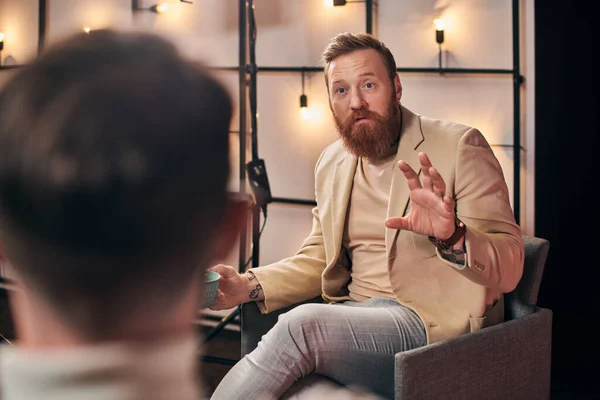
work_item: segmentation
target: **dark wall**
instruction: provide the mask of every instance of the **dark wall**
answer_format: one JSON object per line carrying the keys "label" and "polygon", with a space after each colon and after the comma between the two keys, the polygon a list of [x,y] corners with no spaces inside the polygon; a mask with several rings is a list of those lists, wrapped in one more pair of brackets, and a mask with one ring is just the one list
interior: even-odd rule
{"label": "dark wall", "polygon": [[594,12],[589,8],[592,2],[574,1],[536,0],[535,5],[535,113],[536,137],[535,234],[550,240],[550,253],[540,292],[539,304],[554,311],[553,343],[553,377],[579,377],[598,373],[597,367],[600,363],[600,330],[594,327],[600,318],[600,280],[597,271],[600,267],[600,189],[598,176],[600,172],[600,153],[598,145],[597,75],[600,71],[599,61],[594,61],[600,49],[600,24],[593,25]]}

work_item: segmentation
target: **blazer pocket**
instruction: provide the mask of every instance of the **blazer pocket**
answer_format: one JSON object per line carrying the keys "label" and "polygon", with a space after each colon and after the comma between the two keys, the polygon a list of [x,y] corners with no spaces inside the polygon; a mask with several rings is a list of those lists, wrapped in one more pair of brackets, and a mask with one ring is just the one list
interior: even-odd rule
{"label": "blazer pocket", "polygon": [[472,332],[476,332],[482,329],[485,325],[486,316],[482,316],[484,317],[471,317],[469,318],[470,326],[470,331]]}

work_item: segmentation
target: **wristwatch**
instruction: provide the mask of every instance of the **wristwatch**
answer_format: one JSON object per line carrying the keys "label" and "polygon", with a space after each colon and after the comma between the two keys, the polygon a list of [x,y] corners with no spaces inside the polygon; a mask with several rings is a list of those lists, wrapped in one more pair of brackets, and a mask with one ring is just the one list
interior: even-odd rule
{"label": "wristwatch", "polygon": [[466,225],[459,219],[455,216],[455,230],[451,236],[448,239],[444,240],[435,237],[429,236],[429,240],[441,251],[448,251],[465,235],[466,231]]}

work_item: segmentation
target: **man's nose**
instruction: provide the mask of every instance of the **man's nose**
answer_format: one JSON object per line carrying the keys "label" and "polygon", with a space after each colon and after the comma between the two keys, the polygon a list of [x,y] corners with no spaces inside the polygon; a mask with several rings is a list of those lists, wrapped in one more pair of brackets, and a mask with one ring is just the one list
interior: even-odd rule
{"label": "man's nose", "polygon": [[359,91],[354,91],[351,96],[350,107],[353,110],[359,110],[365,108],[366,108],[367,104],[365,100]]}

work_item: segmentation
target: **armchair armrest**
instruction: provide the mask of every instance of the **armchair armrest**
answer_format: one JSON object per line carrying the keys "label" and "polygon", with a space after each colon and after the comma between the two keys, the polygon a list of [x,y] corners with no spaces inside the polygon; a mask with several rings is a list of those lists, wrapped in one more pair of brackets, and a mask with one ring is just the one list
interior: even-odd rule
{"label": "armchair armrest", "polygon": [[408,351],[396,354],[395,359],[395,399],[409,400],[438,399],[548,399],[550,394],[551,343],[552,311],[538,307],[534,313],[468,334]]}
{"label": "armchair armrest", "polygon": [[315,298],[280,309],[267,314],[262,314],[256,303],[246,303],[241,306],[241,358],[256,348],[263,335],[267,333],[276,323],[280,315],[288,311],[301,304],[310,303],[318,303],[322,302],[322,297],[315,297]]}

